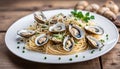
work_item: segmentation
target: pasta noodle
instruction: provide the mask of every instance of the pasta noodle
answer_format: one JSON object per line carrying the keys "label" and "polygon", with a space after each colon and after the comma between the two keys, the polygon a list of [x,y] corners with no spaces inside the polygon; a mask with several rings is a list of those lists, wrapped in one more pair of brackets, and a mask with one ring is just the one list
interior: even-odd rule
{"label": "pasta noodle", "polygon": [[[79,40],[73,39],[75,40],[75,44],[72,50],[70,51],[66,51],[63,49],[63,45],[60,43],[61,44],[56,44],[51,41],[48,41],[48,43],[42,46],[36,46],[35,42],[35,38],[38,36],[40,35],[38,34],[44,33],[51,34],[48,30],[49,26],[53,25],[52,24],[51,22],[53,21],[64,23],[67,25],[70,23],[76,24],[77,25],[81,28],[82,28],[87,25],[95,25],[95,23],[91,21],[87,22],[89,23],[84,23],[84,22],[80,20],[76,20],[74,17],[70,16],[63,17],[63,14],[60,14],[56,15],[50,18],[46,24],[38,23],[35,21],[36,22],[32,25],[29,25],[31,26],[26,29],[31,30],[33,30],[37,32],[36,34],[31,37],[25,40],[27,41],[25,43],[26,49],[40,52],[48,54],[61,55],[65,55],[72,54],[85,51],[85,50],[89,49],[89,47],[86,41],[85,37]],[[63,32],[62,34],[66,35],[69,34],[69,35],[71,34],[67,31]],[[98,37],[99,36],[93,35],[94,36]]]}

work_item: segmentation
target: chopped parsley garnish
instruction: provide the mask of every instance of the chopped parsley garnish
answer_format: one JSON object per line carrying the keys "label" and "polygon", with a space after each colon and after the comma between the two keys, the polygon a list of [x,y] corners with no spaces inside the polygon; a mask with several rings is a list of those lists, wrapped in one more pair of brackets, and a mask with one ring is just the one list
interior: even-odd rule
{"label": "chopped parsley garnish", "polygon": [[76,59],[78,56],[79,55],[75,55]]}
{"label": "chopped parsley garnish", "polygon": [[48,21],[47,23],[46,21],[46,25],[49,25]]}
{"label": "chopped parsley garnish", "polygon": [[75,42],[76,45],[77,43],[77,41],[73,41]]}
{"label": "chopped parsley garnish", "polygon": [[70,58],[69,61],[72,61],[72,58]]}
{"label": "chopped parsley garnish", "polygon": [[103,50],[101,49],[100,47],[99,51]]}
{"label": "chopped parsley garnish", "polygon": [[77,21],[77,18],[73,19]]}
{"label": "chopped parsley garnish", "polygon": [[58,60],[61,60],[61,57],[59,57]]}
{"label": "chopped parsley garnish", "polygon": [[47,58],[48,57],[44,57],[45,61]]}
{"label": "chopped parsley garnish", "polygon": [[42,26],[42,28],[46,28],[46,26]]}
{"label": "chopped parsley garnish", "polygon": [[91,53],[92,54],[96,51],[94,50],[92,50]]}
{"label": "chopped parsley garnish", "polygon": [[25,47],[22,48],[25,49]]}
{"label": "chopped parsley garnish", "polygon": [[83,27],[81,26],[83,25],[79,24],[80,27]]}
{"label": "chopped parsley garnish", "polygon": [[101,38],[100,42],[103,43],[106,41],[102,39]]}
{"label": "chopped parsley garnish", "polygon": [[71,14],[78,19],[80,19],[88,23],[89,20],[94,19],[96,18],[92,15],[91,16],[89,12],[88,11],[85,15],[80,11],[74,10],[70,12],[72,13]]}
{"label": "chopped parsley garnish", "polygon": [[105,39],[108,40],[108,37]]}
{"label": "chopped parsley garnish", "polygon": [[25,51],[22,51],[22,53],[25,53]]}
{"label": "chopped parsley garnish", "polygon": [[21,47],[17,46],[17,50],[18,49]]}
{"label": "chopped parsley garnish", "polygon": [[61,34],[53,34],[53,38],[54,37],[58,39],[63,39],[63,35]]}
{"label": "chopped parsley garnish", "polygon": [[85,58],[85,56],[82,57]]}
{"label": "chopped parsley garnish", "polygon": [[29,26],[32,27],[32,25]]}
{"label": "chopped parsley garnish", "polygon": [[106,40],[110,39],[108,38],[108,34],[106,34]]}
{"label": "chopped parsley garnish", "polygon": [[108,34],[106,34],[106,37],[108,37]]}
{"label": "chopped parsley garnish", "polygon": [[20,44],[20,42],[17,42],[17,44]]}
{"label": "chopped parsley garnish", "polygon": [[35,33],[36,36],[40,34],[39,33]]}

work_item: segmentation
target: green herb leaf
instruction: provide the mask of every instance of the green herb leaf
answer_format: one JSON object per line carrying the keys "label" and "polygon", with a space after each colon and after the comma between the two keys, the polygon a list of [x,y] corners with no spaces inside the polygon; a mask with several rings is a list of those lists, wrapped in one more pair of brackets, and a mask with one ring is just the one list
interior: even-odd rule
{"label": "green herb leaf", "polygon": [[90,16],[90,13],[88,11],[84,16],[83,13],[80,11],[75,10],[70,12],[72,13],[71,14],[75,17],[84,21],[88,23],[90,19],[95,19],[93,15]]}
{"label": "green herb leaf", "polygon": [[94,50],[92,50],[91,53],[92,54],[96,51]]}
{"label": "green herb leaf", "polygon": [[88,23],[88,19],[87,18],[83,18],[84,21]]}
{"label": "green herb leaf", "polygon": [[88,12],[84,15],[89,16],[89,12]]}
{"label": "green herb leaf", "polygon": [[83,12],[78,12],[78,15],[76,15],[80,18],[84,17],[85,16],[81,13]]}
{"label": "green herb leaf", "polygon": [[79,24],[80,27],[83,27],[81,26],[83,25]]}
{"label": "green herb leaf", "polygon": [[89,17],[92,19],[95,19],[95,17],[93,16]]}
{"label": "green herb leaf", "polygon": [[73,41],[75,42],[76,45],[77,43],[77,41]]}

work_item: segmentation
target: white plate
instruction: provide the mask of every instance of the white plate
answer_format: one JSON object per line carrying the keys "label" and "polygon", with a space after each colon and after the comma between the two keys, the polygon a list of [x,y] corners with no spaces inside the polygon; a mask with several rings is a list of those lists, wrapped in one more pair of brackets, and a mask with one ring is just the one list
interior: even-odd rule
{"label": "white plate", "polygon": [[[34,19],[33,14],[28,15],[20,19],[13,24],[8,30],[5,37],[5,41],[8,48],[11,52],[20,57],[24,59],[36,62],[49,63],[71,63],[85,61],[98,57],[108,52],[114,47],[118,40],[119,36],[118,31],[116,27],[112,22],[107,19],[106,18],[94,13],[90,13],[90,14],[95,16],[95,18],[94,22],[95,22],[104,29],[105,33],[104,35],[107,34],[109,34],[109,39],[105,42],[105,46],[103,47],[101,51],[100,52],[97,48],[93,54],[91,54],[91,51],[93,50],[88,50],[84,52],[79,53],[71,55],[66,55],[62,56],[58,55],[53,55],[43,54],[39,52],[37,52],[25,50],[25,53],[22,53],[24,44],[20,43],[21,44],[17,44],[16,39],[17,34],[16,34],[18,30],[22,29],[27,27],[34,22]],[[69,13],[73,10],[69,9],[58,9],[60,10],[56,10],[44,11],[45,16],[48,18],[56,14],[61,13],[65,14],[66,15],[71,14]],[[18,48],[17,50],[17,46],[20,46],[19,50]],[[59,61],[59,56],[62,59],[60,60]],[[87,11],[81,11],[84,13]],[[74,57],[77,55],[78,55],[78,57]],[[43,59],[46,57],[47,57],[47,59]]]}

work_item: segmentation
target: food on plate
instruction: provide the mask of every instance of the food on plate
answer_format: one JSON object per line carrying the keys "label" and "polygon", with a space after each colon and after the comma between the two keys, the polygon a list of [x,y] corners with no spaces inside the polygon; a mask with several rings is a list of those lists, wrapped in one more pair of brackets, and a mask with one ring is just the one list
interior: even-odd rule
{"label": "food on plate", "polygon": [[80,11],[74,10],[68,15],[63,15],[65,14],[61,13],[54,15],[48,19],[47,18],[47,14],[45,17],[45,15],[42,11],[38,11],[34,13],[34,19],[35,19],[34,23],[25,29],[19,30],[17,33],[19,36],[23,38],[25,45],[26,49],[36,51],[43,53],[57,55],[66,55],[73,54],[88,50],[89,49],[99,49],[103,47],[104,46],[102,42],[99,41],[101,36],[103,36],[104,32],[104,29],[96,24],[96,23],[92,20],[96,18],[88,12],[84,14]]}

